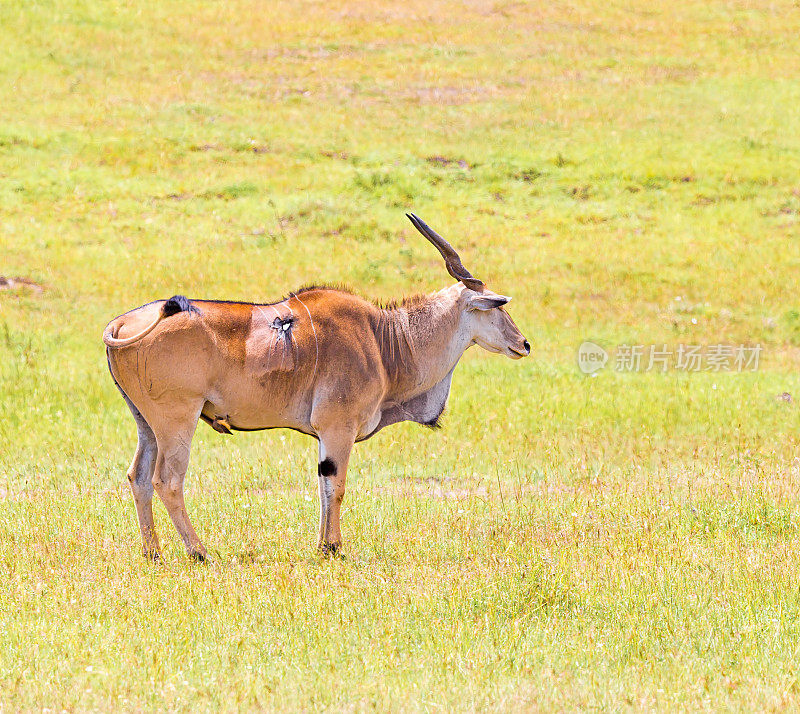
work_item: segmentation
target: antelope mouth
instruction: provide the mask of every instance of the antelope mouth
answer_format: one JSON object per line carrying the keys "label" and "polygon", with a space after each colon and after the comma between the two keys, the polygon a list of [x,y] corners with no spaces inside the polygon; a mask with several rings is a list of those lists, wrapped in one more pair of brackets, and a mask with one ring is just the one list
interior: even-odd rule
{"label": "antelope mouth", "polygon": [[522,349],[515,347],[507,347],[508,355],[513,359],[520,359],[529,356],[531,351],[530,345],[526,340]]}

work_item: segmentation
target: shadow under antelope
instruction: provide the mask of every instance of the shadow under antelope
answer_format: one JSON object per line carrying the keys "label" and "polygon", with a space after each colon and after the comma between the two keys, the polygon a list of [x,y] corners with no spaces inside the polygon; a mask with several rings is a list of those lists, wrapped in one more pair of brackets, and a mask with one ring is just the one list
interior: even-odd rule
{"label": "shadow under antelope", "polygon": [[515,359],[529,355],[531,347],[503,306],[511,299],[493,292],[466,270],[453,247],[415,215],[407,214],[416,229],[440,251],[450,275],[458,282],[433,294],[410,298],[383,308],[344,290],[325,287],[307,287],[278,302],[265,304],[187,299],[181,295],[143,305],[110,321],[103,334],[110,372],[136,422],[139,442],[127,475],[134,498],[146,557],[158,558],[160,547],[151,512],[154,489],[162,500],[191,557],[205,561],[207,552],[192,526],[184,502],[184,484],[194,432],[200,418],[220,433],[287,427],[315,437],[319,443],[318,476],[320,511],[318,547],[323,554],[336,554],[341,547],[340,513],[350,453],[355,443],[369,438],[386,426],[405,420],[436,427],[449,395],[452,373],[465,350],[473,344]]}

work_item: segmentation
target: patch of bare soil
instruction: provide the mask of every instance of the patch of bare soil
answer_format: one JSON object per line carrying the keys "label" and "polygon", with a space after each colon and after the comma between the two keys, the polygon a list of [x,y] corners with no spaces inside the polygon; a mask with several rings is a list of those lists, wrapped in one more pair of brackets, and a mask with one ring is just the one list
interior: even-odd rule
{"label": "patch of bare soil", "polygon": [[42,293],[45,287],[30,279],[22,277],[8,277],[0,275],[0,290],[11,290],[26,289],[38,293]]}
{"label": "patch of bare soil", "polygon": [[439,155],[433,155],[435,156],[430,156],[425,159],[428,163],[444,167],[448,167],[454,165],[462,169],[468,169],[473,168],[466,160],[451,158]]}

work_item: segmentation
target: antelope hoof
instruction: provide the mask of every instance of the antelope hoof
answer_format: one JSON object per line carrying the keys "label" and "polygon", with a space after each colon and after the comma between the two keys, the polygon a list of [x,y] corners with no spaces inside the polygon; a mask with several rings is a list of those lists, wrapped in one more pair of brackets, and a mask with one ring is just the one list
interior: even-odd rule
{"label": "antelope hoof", "polygon": [[211,561],[206,554],[200,551],[190,552],[189,555],[190,559],[197,563],[203,564],[207,564]]}
{"label": "antelope hoof", "polygon": [[345,557],[342,551],[340,543],[321,543],[318,547],[319,554],[324,558],[329,558],[344,559]]}
{"label": "antelope hoof", "polygon": [[143,551],[143,555],[145,559],[154,563],[161,563],[161,555],[159,551],[146,548]]}

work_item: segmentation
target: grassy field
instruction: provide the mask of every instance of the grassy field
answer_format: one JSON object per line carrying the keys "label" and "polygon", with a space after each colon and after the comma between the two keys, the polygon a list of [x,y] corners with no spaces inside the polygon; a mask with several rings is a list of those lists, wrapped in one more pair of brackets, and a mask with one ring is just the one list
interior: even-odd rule
{"label": "grassy field", "polygon": [[[800,708],[800,419],[796,403],[800,362],[800,82],[797,2],[403,2],[83,2],[0,3],[0,275],[34,280],[0,292],[0,711],[311,711],[784,710]],[[200,425],[188,478],[188,511],[215,560],[207,567],[190,564],[160,503],[155,512],[166,550],[163,564],[145,563],[125,473],[135,446],[135,427],[108,374],[100,335],[108,319],[142,302],[181,293],[196,297],[270,300],[309,282],[343,283],[376,300],[440,288],[451,283],[438,256],[403,217],[413,209],[457,246],[467,266],[495,290],[515,297],[509,310],[535,349],[522,363],[470,350],[456,373],[444,428],[439,434],[406,424],[393,427],[355,449],[343,521],[346,560],[320,560],[314,550],[318,514],[314,442],[289,432],[221,436]],[[576,349],[586,339],[602,345],[761,344],[757,372],[617,372],[611,365],[590,379],[577,370]]]}

